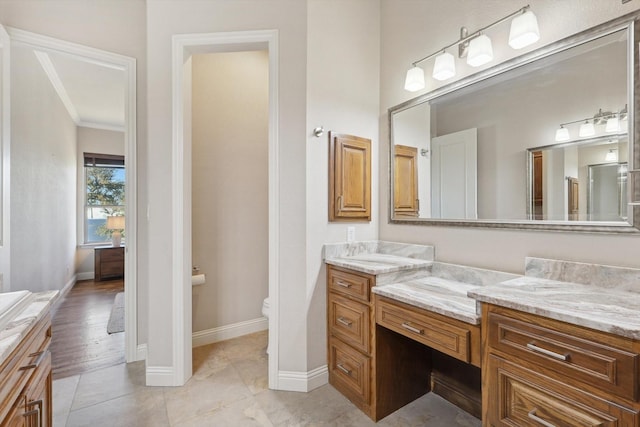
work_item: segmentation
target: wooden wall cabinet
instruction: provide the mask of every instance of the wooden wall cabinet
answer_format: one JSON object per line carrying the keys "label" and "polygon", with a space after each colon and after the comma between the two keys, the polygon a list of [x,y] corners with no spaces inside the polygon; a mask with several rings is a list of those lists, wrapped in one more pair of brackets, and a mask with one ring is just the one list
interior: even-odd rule
{"label": "wooden wall cabinet", "polygon": [[597,426],[640,427],[639,382],[640,344],[634,340],[484,303],[482,332],[484,345],[482,374],[483,378],[483,426]]}
{"label": "wooden wall cabinet", "polygon": [[15,427],[52,427],[52,375],[51,354],[49,350],[51,338],[51,323],[49,314],[47,314],[37,322],[29,333],[3,363],[0,367],[0,425]]}
{"label": "wooden wall cabinet", "polygon": [[94,250],[94,260],[95,280],[99,281],[124,277],[124,247],[116,247],[108,246],[106,247],[96,247]]}
{"label": "wooden wall cabinet", "polygon": [[370,221],[371,217],[371,140],[354,136],[329,132],[329,221]]}

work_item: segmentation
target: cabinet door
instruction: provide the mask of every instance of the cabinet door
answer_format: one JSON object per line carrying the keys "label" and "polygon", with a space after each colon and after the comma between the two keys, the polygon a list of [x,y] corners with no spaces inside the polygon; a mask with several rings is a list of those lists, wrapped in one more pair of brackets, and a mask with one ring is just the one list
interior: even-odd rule
{"label": "cabinet door", "polygon": [[413,147],[399,145],[395,145],[394,182],[394,214],[397,216],[404,216],[417,217],[419,213],[418,182],[417,148]]}
{"label": "cabinet door", "polygon": [[371,214],[371,140],[350,135],[336,134],[329,132],[330,146],[329,175],[329,221],[344,220],[370,220]]}

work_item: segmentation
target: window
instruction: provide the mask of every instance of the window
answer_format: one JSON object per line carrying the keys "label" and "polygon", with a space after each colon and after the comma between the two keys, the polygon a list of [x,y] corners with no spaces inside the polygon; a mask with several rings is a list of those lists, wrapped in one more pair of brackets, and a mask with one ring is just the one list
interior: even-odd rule
{"label": "window", "polygon": [[106,220],[108,216],[125,215],[125,171],[124,156],[84,153],[84,194],[85,198],[84,215],[84,244],[108,242],[111,238],[111,230],[106,229]]}

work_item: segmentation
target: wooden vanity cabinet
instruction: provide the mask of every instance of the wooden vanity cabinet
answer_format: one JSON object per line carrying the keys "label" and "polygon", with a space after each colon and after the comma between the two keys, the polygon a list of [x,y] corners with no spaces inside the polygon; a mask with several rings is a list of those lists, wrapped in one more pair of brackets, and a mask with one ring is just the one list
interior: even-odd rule
{"label": "wooden vanity cabinet", "polygon": [[51,323],[49,314],[47,314],[37,322],[29,333],[9,356],[0,367],[0,426],[5,427],[48,427],[52,426],[52,374],[51,355],[49,349],[51,338]]}
{"label": "wooden vanity cabinet", "polygon": [[348,269],[327,265],[328,370],[329,374],[329,383],[339,391],[373,420],[377,421],[426,393],[430,390],[429,376],[431,356],[430,349],[413,340],[404,337],[381,327],[376,327],[375,314],[371,289],[376,283],[376,276],[354,271]]}
{"label": "wooden vanity cabinet", "polygon": [[634,340],[490,304],[483,304],[483,413],[483,426],[595,426],[640,427],[639,385],[640,367],[640,344]]}

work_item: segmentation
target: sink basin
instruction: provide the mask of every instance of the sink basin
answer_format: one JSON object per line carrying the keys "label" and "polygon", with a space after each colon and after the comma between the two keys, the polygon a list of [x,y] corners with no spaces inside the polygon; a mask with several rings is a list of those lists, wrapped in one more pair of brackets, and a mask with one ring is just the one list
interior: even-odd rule
{"label": "sink basin", "polygon": [[21,312],[30,301],[33,294],[29,291],[14,291],[16,292],[0,293],[0,331],[4,330],[8,323],[12,321],[17,314]]}

